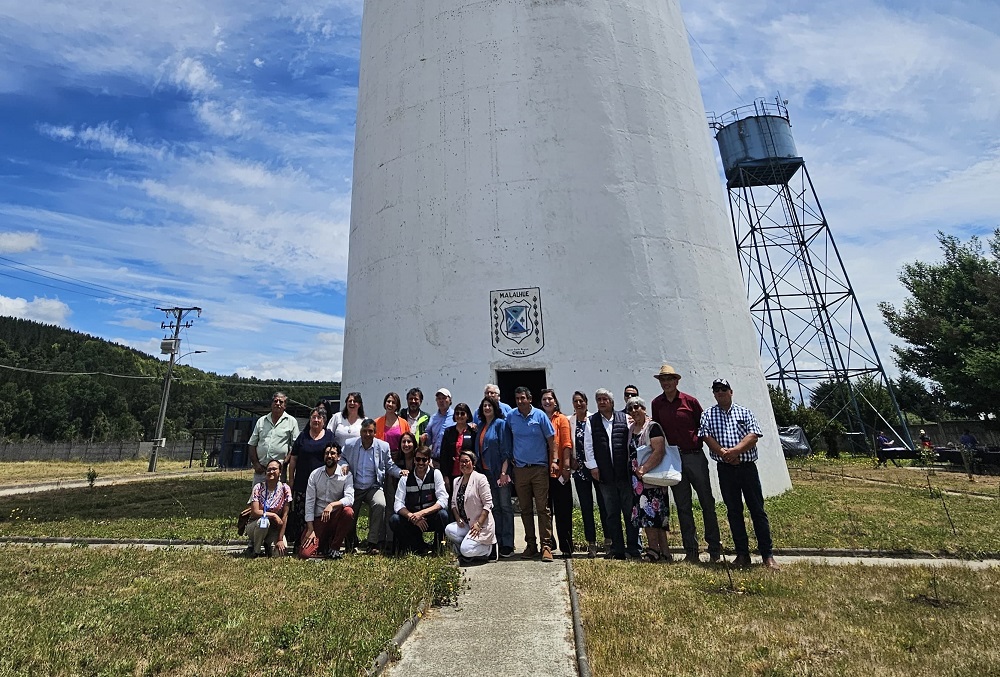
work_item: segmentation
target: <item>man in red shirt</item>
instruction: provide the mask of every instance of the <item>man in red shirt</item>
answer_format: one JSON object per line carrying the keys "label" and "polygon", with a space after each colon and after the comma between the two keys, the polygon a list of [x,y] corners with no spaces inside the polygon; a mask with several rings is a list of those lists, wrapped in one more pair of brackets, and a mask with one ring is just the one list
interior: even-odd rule
{"label": "man in red shirt", "polygon": [[703,409],[696,398],[677,389],[681,376],[668,364],[663,364],[654,377],[659,381],[663,392],[651,401],[651,417],[663,429],[668,444],[679,447],[682,464],[682,481],[672,487],[683,543],[686,553],[685,562],[699,562],[699,546],[692,505],[692,486],[697,493],[703,513],[705,535],[711,563],[721,559],[720,533],[711,484],[708,464],[698,432]]}

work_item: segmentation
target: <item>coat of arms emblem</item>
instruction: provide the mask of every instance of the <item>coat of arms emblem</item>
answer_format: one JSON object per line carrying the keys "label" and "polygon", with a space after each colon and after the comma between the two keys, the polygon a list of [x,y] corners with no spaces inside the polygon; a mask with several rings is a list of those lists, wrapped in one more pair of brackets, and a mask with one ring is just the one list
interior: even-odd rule
{"label": "coat of arms emblem", "polygon": [[542,329],[542,317],[539,288],[518,289],[491,291],[492,345],[504,354],[514,357],[524,357],[538,353],[544,346],[544,335]]}

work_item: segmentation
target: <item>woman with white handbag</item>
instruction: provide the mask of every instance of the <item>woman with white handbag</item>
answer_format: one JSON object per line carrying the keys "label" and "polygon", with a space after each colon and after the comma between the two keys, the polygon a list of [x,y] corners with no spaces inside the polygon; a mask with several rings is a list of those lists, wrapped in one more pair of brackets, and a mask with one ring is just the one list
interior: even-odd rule
{"label": "woman with white handbag", "polygon": [[629,458],[633,474],[632,483],[636,497],[632,512],[632,520],[635,527],[644,529],[648,545],[642,556],[650,562],[673,561],[668,548],[667,533],[670,512],[668,488],[648,485],[643,482],[644,475],[657,467],[664,458],[666,439],[660,426],[646,415],[646,402],[641,397],[631,397],[626,404],[626,413],[631,416],[632,424],[630,428]]}

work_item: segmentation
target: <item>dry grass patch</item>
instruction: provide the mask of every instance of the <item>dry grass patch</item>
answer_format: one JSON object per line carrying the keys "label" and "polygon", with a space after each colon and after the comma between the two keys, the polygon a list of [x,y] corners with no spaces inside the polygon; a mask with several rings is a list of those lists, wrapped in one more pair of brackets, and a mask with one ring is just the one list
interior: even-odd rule
{"label": "dry grass patch", "polygon": [[[90,463],[82,461],[20,461],[0,462],[0,488],[45,482],[73,480],[86,481],[91,468],[95,471],[98,479],[129,477],[148,475],[148,459],[99,462]],[[158,475],[188,469],[188,461],[158,460],[157,465]]]}
{"label": "dry grass patch", "polygon": [[[969,556],[1000,551],[1000,502],[965,496],[943,495],[916,487],[909,488],[844,481],[826,476],[799,473],[793,480],[793,489],[780,496],[768,499],[766,503],[776,547],[842,548],[902,551],[928,551],[950,555]],[[720,507],[720,519],[724,534],[728,532],[724,517],[724,507]]]}
{"label": "dry grass patch", "polygon": [[600,677],[665,673],[691,675],[811,675],[875,674],[891,676],[1000,674],[1000,635],[995,631],[996,609],[1000,607],[1000,570],[845,567],[793,565],[774,575],[761,569],[736,571],[731,585],[724,568],[625,563],[596,560],[574,563],[589,656],[594,674]]}
{"label": "dry grass patch", "polygon": [[[788,464],[794,484],[800,476],[826,474],[847,480],[857,479],[898,484],[903,486],[927,489],[929,480],[931,487],[938,490],[953,491],[1000,499],[1000,475],[974,475],[974,481],[970,482],[964,470],[956,466],[945,466],[939,465],[928,467],[909,465],[898,467],[891,464],[885,467],[874,467],[871,458],[847,457],[840,459],[817,458],[789,459]],[[911,461],[901,461],[907,464]]]}
{"label": "dry grass patch", "polygon": [[302,562],[288,558],[245,560],[217,552],[81,548],[67,549],[5,547],[0,552],[0,674],[101,675],[163,674],[180,675],[353,675],[372,662],[401,624],[434,587],[457,589],[458,571],[444,559],[353,557],[337,562]]}

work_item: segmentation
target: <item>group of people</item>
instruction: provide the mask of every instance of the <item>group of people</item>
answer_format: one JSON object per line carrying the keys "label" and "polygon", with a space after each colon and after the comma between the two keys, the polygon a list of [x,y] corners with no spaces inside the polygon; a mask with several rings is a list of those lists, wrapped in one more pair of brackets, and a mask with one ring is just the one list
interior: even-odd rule
{"label": "group of people", "polygon": [[[361,393],[347,393],[342,411],[330,412],[324,402],[311,410],[308,428],[299,432],[295,419],[285,412],[286,396],[279,392],[272,397],[271,413],[258,420],[249,442],[254,474],[249,554],[282,554],[292,546],[300,557],[341,558],[346,541],[368,552],[428,552],[434,543],[446,538],[463,561],[483,561],[514,556],[514,493],[524,527],[525,545],[520,557],[552,562],[556,548],[564,558],[575,552],[573,529],[574,487],[582,513],[587,555],[598,555],[597,518],[603,528],[605,556],[614,559],[638,558],[668,562],[669,494],[673,493],[686,561],[700,562],[700,546],[692,507],[693,491],[701,503],[709,561],[721,561],[722,551],[705,447],[716,465],[736,552],[735,566],[750,565],[749,541],[744,521],[744,504],[749,509],[764,566],[776,568],[758,472],[756,442],[763,435],[752,411],[732,402],[732,388],[724,378],[712,382],[715,405],[704,411],[696,398],[677,389],[682,376],[666,363],[654,375],[663,391],[648,405],[634,384],[624,388],[625,408],[617,410],[613,393],[601,387],[594,395],[596,411],[590,411],[588,395],[577,390],[572,396],[572,414],[564,415],[554,389],[541,390],[536,409],[534,395],[526,386],[514,390],[515,408],[500,401],[499,387],[488,383],[475,411],[465,402],[454,405],[448,388],[436,390],[434,413],[422,410],[424,395],[418,387],[407,391],[405,410],[398,394],[390,391],[383,399],[384,414],[375,419],[366,417]],[[669,489],[645,484],[642,478],[662,463],[668,445],[679,448],[682,469],[680,482]],[[370,517],[366,543],[357,543],[357,516],[366,507]]]}

